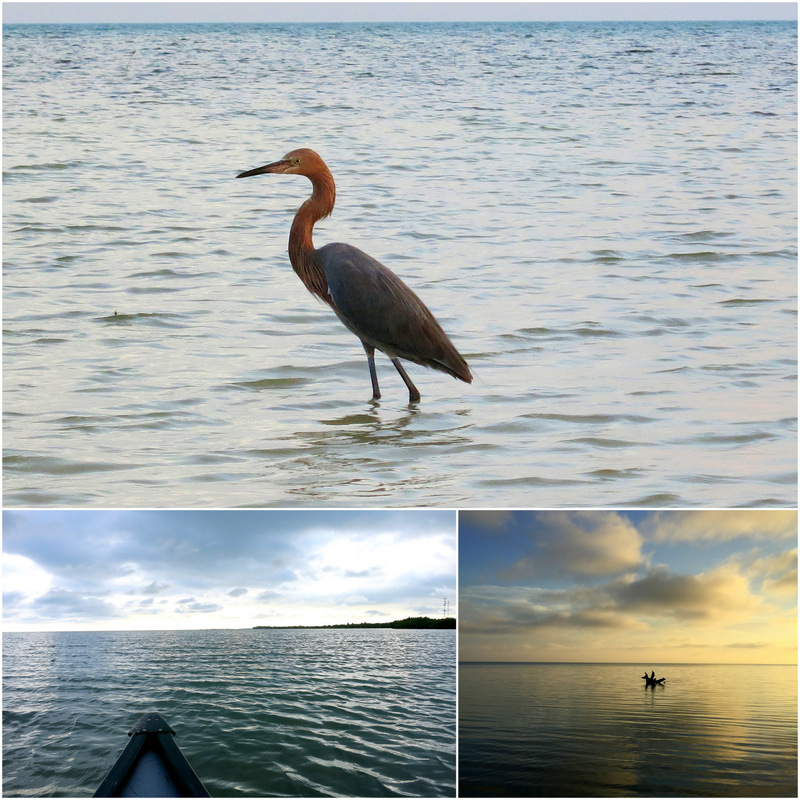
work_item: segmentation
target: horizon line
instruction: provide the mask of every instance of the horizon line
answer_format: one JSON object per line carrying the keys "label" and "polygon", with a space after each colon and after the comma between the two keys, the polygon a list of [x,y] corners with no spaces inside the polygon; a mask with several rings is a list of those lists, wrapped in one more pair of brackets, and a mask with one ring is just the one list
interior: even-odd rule
{"label": "horizon line", "polygon": [[374,20],[251,20],[232,20],[228,19],[208,20],[159,20],[143,21],[139,20],[75,21],[46,22],[34,21],[2,22],[3,27],[28,25],[35,26],[63,26],[68,25],[97,26],[129,25],[134,26],[169,25],[252,25],[275,26],[298,25],[406,25],[410,24],[437,25],[441,24],[458,25],[524,24],[539,25],[618,23],[661,24],[752,23],[798,23],[798,18],[756,17],[730,18],[694,18],[678,19],[666,18],[638,19],[601,18],[578,20],[569,18],[559,19],[516,19],[456,20],[452,19],[430,20],[396,19]]}
{"label": "horizon line", "polygon": [[[620,665],[641,667],[644,661],[481,661],[459,660],[457,664],[478,664],[501,665],[519,664],[526,665],[534,664],[583,665]],[[694,666],[698,665],[721,666],[798,666],[798,662],[736,662],[702,661],[686,661],[668,662],[655,660],[647,663],[651,666]]]}
{"label": "horizon line", "polygon": [[[116,632],[146,633],[155,632],[189,632],[212,631],[270,629],[319,629],[337,626],[384,625],[389,623],[369,621],[362,622],[328,623],[277,625],[250,624],[241,627],[219,626],[214,626],[198,628],[108,628],[30,629],[3,630],[2,634],[33,633],[83,633]],[[426,618],[431,620],[448,619],[453,619],[458,623],[458,616],[450,615],[446,617],[433,616],[405,617],[391,620],[388,622],[396,622],[411,619],[422,619]]]}

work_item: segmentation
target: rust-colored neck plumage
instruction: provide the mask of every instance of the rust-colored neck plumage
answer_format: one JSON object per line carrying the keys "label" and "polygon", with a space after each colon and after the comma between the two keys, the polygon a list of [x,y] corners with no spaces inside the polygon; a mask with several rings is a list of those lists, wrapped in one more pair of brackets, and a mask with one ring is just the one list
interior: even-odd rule
{"label": "rust-colored neck plumage", "polygon": [[289,257],[294,270],[311,293],[330,303],[325,275],[315,258],[312,237],[313,226],[319,220],[331,214],[335,201],[335,186],[332,174],[322,162],[315,171],[307,176],[312,182],[313,192],[310,198],[304,202],[294,218],[289,237]]}

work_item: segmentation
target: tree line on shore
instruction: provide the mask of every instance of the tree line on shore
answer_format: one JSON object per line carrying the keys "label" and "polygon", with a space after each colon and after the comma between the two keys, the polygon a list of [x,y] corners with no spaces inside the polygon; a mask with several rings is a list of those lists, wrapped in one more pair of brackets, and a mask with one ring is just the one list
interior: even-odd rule
{"label": "tree line on shore", "polygon": [[390,622],[368,622],[321,625],[293,625],[279,626],[257,625],[253,629],[319,629],[380,628],[403,629],[456,629],[456,619],[452,617],[439,618],[419,617],[409,617],[404,619]]}

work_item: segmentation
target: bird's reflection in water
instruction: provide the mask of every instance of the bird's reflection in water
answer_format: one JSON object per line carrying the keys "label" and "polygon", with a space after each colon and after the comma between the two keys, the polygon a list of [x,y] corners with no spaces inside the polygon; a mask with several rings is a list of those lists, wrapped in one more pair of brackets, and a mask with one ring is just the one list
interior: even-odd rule
{"label": "bird's reflection in water", "polygon": [[[297,431],[291,437],[292,449],[302,446],[302,453],[285,465],[293,480],[289,493],[303,498],[305,502],[330,502],[347,497],[348,502],[371,502],[374,497],[384,497],[404,488],[420,498],[418,505],[436,504],[444,487],[449,490],[459,482],[460,454],[470,448],[469,424],[447,429],[437,428],[437,419],[441,423],[446,417],[452,424],[452,415],[443,415],[431,421],[424,427],[419,424],[429,416],[412,406],[387,420],[376,409],[319,420],[324,429],[317,427],[312,431]],[[435,451],[437,464],[445,459],[449,465],[447,470],[431,469],[431,456]],[[299,470],[303,471],[306,479],[298,485],[297,476]]]}

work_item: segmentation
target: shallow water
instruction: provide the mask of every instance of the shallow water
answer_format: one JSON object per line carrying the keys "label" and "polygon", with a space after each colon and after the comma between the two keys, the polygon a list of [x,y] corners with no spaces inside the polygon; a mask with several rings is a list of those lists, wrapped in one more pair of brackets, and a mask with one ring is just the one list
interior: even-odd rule
{"label": "shallow water", "polygon": [[[4,27],[4,501],[7,506],[488,506],[791,506],[796,504],[796,27],[791,23],[669,24],[10,26]],[[423,401],[409,408],[404,387],[385,357],[378,361],[384,399],[373,405],[362,347],[296,280],[285,251],[291,217],[310,189],[305,179],[271,176],[235,182],[237,171],[271,161],[297,146],[312,146],[328,161],[337,180],[338,208],[316,233],[316,245],[341,239],[361,247],[399,273],[431,307],[475,371],[471,387],[410,364]]]}
{"label": "shallow water", "polygon": [[459,796],[521,796],[756,797],[797,795],[797,666],[697,665],[654,665],[658,677],[667,676],[664,686],[645,688],[640,665],[568,664],[460,664],[459,673]]}
{"label": "shallow water", "polygon": [[127,732],[145,712],[159,711],[175,731],[177,743],[212,796],[413,796],[434,797],[455,795],[456,660],[455,631],[244,630],[240,631],[196,631],[3,634],[3,796],[91,796],[127,743]]}

